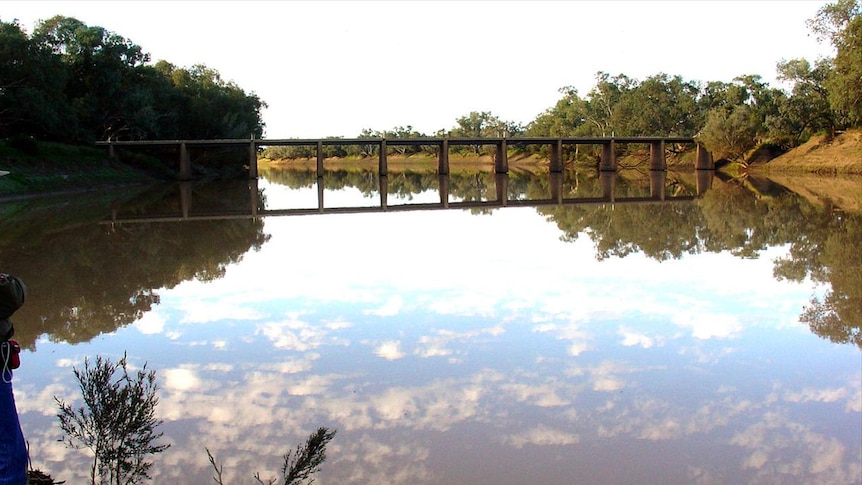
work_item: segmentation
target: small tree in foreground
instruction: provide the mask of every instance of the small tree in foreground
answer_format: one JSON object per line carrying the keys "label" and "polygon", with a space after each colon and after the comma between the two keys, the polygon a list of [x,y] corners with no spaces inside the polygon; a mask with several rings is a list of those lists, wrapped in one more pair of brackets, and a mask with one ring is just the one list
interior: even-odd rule
{"label": "small tree in foreground", "polygon": [[[325,427],[320,427],[317,431],[311,434],[304,444],[298,445],[295,450],[290,451],[285,455],[282,470],[282,485],[310,485],[315,481],[311,476],[320,470],[322,465],[326,459],[326,446],[336,434],[336,430],[330,430]],[[214,481],[219,485],[224,485],[222,478],[223,467],[217,464],[216,460],[210,451],[206,449],[209,460],[215,472]],[[269,479],[266,483],[260,478],[260,474],[256,473],[254,477],[261,485],[274,485],[278,484],[278,479]]]}
{"label": "small tree in foreground", "polygon": [[85,359],[83,370],[73,368],[84,402],[83,406],[75,408],[55,396],[59,409],[58,417],[67,447],[90,449],[93,453],[90,475],[90,484],[102,484],[119,485],[132,484],[149,477],[148,472],[153,463],[146,459],[148,455],[159,453],[168,448],[170,444],[154,444],[164,433],[157,433],[156,428],[163,422],[155,417],[155,408],[158,403],[155,371],[148,371],[146,366],[130,375],[127,365],[126,354],[116,363],[98,356],[91,368],[89,359]]}

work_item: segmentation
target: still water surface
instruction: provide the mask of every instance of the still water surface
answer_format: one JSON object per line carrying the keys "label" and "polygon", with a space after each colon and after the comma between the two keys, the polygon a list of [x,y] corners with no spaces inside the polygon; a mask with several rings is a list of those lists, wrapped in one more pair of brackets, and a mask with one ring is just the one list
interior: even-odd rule
{"label": "still water surface", "polygon": [[[206,448],[223,463],[225,483],[253,483],[253,473],[275,478],[283,455],[320,426],[338,429],[317,483],[470,484],[576,483],[581,484],[862,483],[862,357],[860,353],[860,214],[809,201],[765,181],[697,183],[694,174],[672,174],[652,188],[648,177],[615,177],[610,186],[591,173],[567,173],[562,181],[526,174],[497,177],[479,173],[439,180],[436,175],[390,174],[383,187],[375,173],[328,172],[320,185],[312,172],[265,169],[256,188],[199,186],[105,196],[47,207],[35,202],[4,205],[2,269],[26,280],[31,294],[15,320],[19,339],[27,349],[15,382],[17,402],[35,466],[68,483],[85,483],[88,455],[60,444],[54,397],[77,399],[72,367],[97,354],[117,360],[127,351],[131,363],[156,369],[160,387],[158,413],[169,449],[154,458],[153,483],[212,483]],[[306,209],[307,215],[231,218],[240,212]],[[169,222],[170,215],[209,215],[208,220]],[[155,215],[163,222],[97,222]],[[388,209],[328,214],[331,207],[380,208]],[[592,200],[587,204],[544,204],[578,198]],[[481,202],[467,209],[451,208],[465,201]],[[438,210],[403,210],[410,203]],[[666,200],[629,204],[625,198]]]}

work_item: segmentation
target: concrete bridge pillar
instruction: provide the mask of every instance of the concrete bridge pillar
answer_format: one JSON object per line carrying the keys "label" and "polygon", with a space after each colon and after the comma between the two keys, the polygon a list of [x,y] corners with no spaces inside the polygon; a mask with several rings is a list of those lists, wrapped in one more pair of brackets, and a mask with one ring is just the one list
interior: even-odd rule
{"label": "concrete bridge pillar", "polygon": [[508,184],[509,180],[508,173],[495,173],[495,184],[497,200],[503,207],[507,206],[508,202]]}
{"label": "concrete bridge pillar", "polygon": [[258,179],[258,169],[257,148],[253,136],[249,144],[248,154],[249,156],[249,179]]}
{"label": "concrete bridge pillar", "polygon": [[500,142],[497,143],[495,154],[495,172],[499,174],[504,173],[508,173],[509,169],[508,167],[507,148],[507,141],[504,137]]}
{"label": "concrete bridge pillar", "polygon": [[438,156],[438,174],[449,174],[449,142],[448,137],[444,137],[440,144]]}
{"label": "concrete bridge pillar", "polygon": [[318,140],[317,143],[317,147],[316,158],[317,156],[316,165],[316,169],[317,177],[323,177],[324,173],[324,165],[323,146],[322,141]]}
{"label": "concrete bridge pillar", "polygon": [[550,147],[551,151],[550,156],[550,171],[556,173],[563,171],[562,152],[562,140],[559,139],[551,143]]}
{"label": "concrete bridge pillar", "polygon": [[666,161],[665,146],[664,140],[650,143],[650,170],[656,171],[658,170],[663,171],[667,169]]}
{"label": "concrete bridge pillar", "polygon": [[663,170],[654,169],[650,171],[650,196],[655,199],[664,201],[666,197],[666,186],[667,172]]}
{"label": "concrete bridge pillar", "polygon": [[696,150],[696,170],[715,170],[714,162],[711,155],[701,143],[697,143]]}
{"label": "concrete bridge pillar", "polygon": [[610,140],[609,142],[602,145],[602,150],[599,171],[617,171],[617,165],[615,155],[615,140]]}
{"label": "concrete bridge pillar", "polygon": [[187,147],[185,142],[180,142],[180,163],[179,178],[182,180],[187,180],[191,178],[191,168],[190,159]]}
{"label": "concrete bridge pillar", "polygon": [[108,150],[109,158],[113,160],[114,159],[116,158],[116,154],[113,142],[110,138],[108,141]]}
{"label": "concrete bridge pillar", "polygon": [[387,161],[386,152],[387,151],[385,139],[381,139],[379,149],[379,173],[382,178],[388,175]]}

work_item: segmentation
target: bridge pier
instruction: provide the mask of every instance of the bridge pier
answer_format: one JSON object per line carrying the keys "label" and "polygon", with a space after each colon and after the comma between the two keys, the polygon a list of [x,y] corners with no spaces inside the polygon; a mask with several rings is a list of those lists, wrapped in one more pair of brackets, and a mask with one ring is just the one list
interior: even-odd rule
{"label": "bridge pier", "polygon": [[248,184],[250,197],[251,211],[252,216],[258,216],[259,189],[258,178],[250,179]]}
{"label": "bridge pier", "polygon": [[388,171],[386,153],[386,140],[381,138],[379,149],[379,174],[382,178],[388,175]]}
{"label": "bridge pier", "polygon": [[696,148],[696,170],[715,170],[714,162],[711,155],[708,151],[701,143],[697,143]]}
{"label": "bridge pier", "polygon": [[258,167],[257,150],[255,142],[253,136],[252,137],[249,146],[248,152],[249,158],[249,179],[258,179]]}
{"label": "bridge pier", "polygon": [[188,149],[185,142],[181,142],[180,145],[179,176],[180,180],[187,180],[191,179],[191,169],[190,158],[188,153]]}
{"label": "bridge pier", "polygon": [[665,143],[664,140],[650,143],[650,171],[663,171],[667,169],[666,160]]}
{"label": "bridge pier", "polygon": [[316,171],[317,177],[323,177],[324,173],[324,165],[323,146],[322,141],[318,140],[317,142],[316,161]]}
{"label": "bridge pier", "polygon": [[600,165],[599,167],[600,171],[617,171],[617,166],[615,154],[615,140],[611,140],[602,144],[602,148]]}
{"label": "bridge pier", "polygon": [[438,156],[438,174],[449,174],[449,143],[448,136],[441,141]]}
{"label": "bridge pier", "polygon": [[509,169],[508,166],[507,145],[507,141],[505,138],[496,144],[495,159],[495,172],[499,174],[508,173]]}
{"label": "bridge pier", "polygon": [[558,173],[563,171],[562,152],[562,141],[563,140],[559,139],[551,143],[550,148],[550,163],[549,170],[553,173]]}

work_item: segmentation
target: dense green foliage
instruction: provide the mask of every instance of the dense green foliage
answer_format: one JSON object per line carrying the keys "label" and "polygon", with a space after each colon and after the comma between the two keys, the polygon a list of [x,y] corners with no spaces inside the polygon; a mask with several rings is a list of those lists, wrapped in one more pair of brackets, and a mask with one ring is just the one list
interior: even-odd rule
{"label": "dense green foliage", "polygon": [[95,140],[191,139],[260,137],[264,131],[261,113],[265,103],[253,94],[248,94],[232,82],[224,81],[216,70],[198,64],[187,70],[161,60],[151,66],[149,55],[139,46],[119,35],[97,26],[89,26],[74,18],[57,16],[40,23],[29,37],[16,22],[0,22],[0,137],[28,137],[70,143],[91,143]]}

